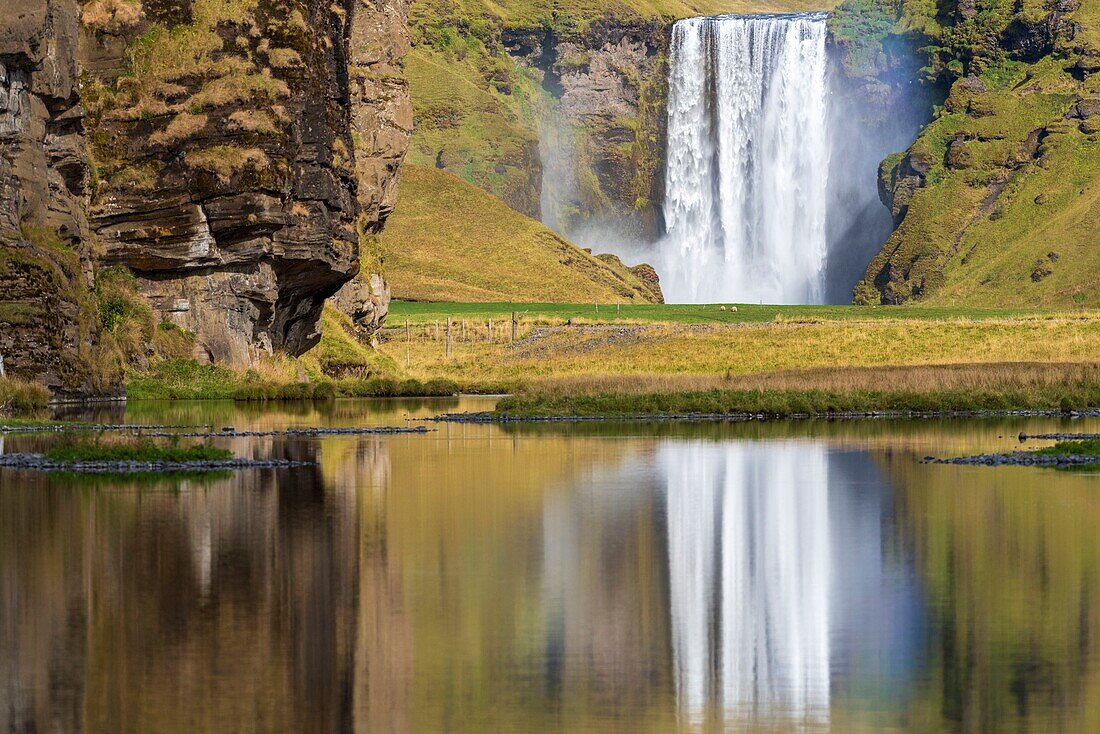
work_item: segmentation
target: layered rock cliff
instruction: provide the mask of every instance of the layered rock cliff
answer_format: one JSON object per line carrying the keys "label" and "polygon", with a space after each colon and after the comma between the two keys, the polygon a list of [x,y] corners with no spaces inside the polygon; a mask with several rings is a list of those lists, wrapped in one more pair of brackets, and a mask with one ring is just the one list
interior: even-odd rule
{"label": "layered rock cliff", "polygon": [[84,145],[76,52],[79,36],[79,8],[74,0],[8,0],[0,17],[0,355],[9,374],[39,379],[58,392],[73,393],[110,389],[116,375],[95,375],[93,351],[97,334],[96,308],[91,293],[93,251],[84,209],[87,163]]}
{"label": "layered rock cliff", "polygon": [[[411,129],[411,109],[400,66],[407,49],[405,0],[236,0],[83,0],[14,0],[0,19],[0,235],[3,239],[0,318],[14,327],[0,335],[0,352],[16,374],[46,374],[50,384],[77,384],[99,321],[92,292],[94,267],[120,265],[133,272],[156,317],[194,333],[197,357],[240,366],[274,350],[299,355],[318,342],[320,313],[326,300],[350,282],[338,301],[367,337],[384,319],[389,295],[372,242],[394,206],[398,171]],[[361,250],[367,250],[366,271],[361,274]]]}
{"label": "layered rock cliff", "polygon": [[[96,165],[90,220],[106,248],[104,262],[127,265],[139,278],[140,287],[163,317],[198,335],[199,346],[211,360],[242,365],[276,349],[299,355],[318,342],[322,304],[359,271],[357,168],[352,128],[352,97],[349,75],[349,40],[367,44],[366,20],[355,16],[376,10],[358,2],[330,4],[292,0],[259,0],[243,3],[145,3],[143,14],[133,21],[118,15],[95,23],[87,5],[84,56],[89,59],[91,81],[84,94],[89,108],[90,146]],[[371,221],[360,222],[362,232],[380,226],[393,169],[370,170],[376,160],[359,164],[368,176],[362,197]],[[387,152],[388,141],[378,141],[370,153]],[[374,105],[358,85],[357,100]]]}

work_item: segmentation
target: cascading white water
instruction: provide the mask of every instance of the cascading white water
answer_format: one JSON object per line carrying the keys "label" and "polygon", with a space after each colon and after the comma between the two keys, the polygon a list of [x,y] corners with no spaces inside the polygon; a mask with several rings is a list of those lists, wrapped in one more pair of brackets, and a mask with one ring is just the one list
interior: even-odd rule
{"label": "cascading white water", "polygon": [[668,301],[700,303],[726,301],[796,304],[824,302],[827,251],[826,210],[830,149],[827,107],[826,13],[726,16],[683,20],[674,25],[670,63],[665,215],[667,236],[660,248],[662,283]]}

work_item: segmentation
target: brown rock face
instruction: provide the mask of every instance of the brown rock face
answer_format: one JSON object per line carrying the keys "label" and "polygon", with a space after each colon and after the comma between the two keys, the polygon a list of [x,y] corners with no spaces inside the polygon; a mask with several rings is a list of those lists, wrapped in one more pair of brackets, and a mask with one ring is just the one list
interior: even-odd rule
{"label": "brown rock face", "polygon": [[79,24],[76,0],[6,0],[0,19],[0,351],[9,374],[42,381],[57,391],[79,393],[91,389],[90,350],[95,337],[95,307],[91,295],[90,241],[83,211],[87,166],[83,142],[83,114],[79,102],[75,56]]}
{"label": "brown rock face", "polygon": [[[543,199],[557,211],[542,211],[542,218],[556,228],[571,235],[594,223],[634,239],[655,240],[661,229],[660,210],[663,199],[662,148],[666,115],[668,34],[670,26],[655,20],[620,21],[610,17],[593,20],[585,34],[560,36],[552,30],[505,30],[502,40],[509,54],[544,72],[544,85],[558,100],[559,125],[573,131],[543,150],[544,164],[553,172],[542,184],[550,187]],[[573,176],[573,180],[559,181],[562,175]],[[568,165],[562,166],[560,159],[568,158]]]}
{"label": "brown rock face", "polygon": [[[385,99],[386,89],[401,89],[398,66],[393,68],[394,81],[364,82],[353,65],[361,60],[367,69],[401,57],[403,15],[361,0],[324,3],[301,0],[257,0],[243,12],[234,5],[147,2],[140,18],[89,14],[94,4],[85,5],[83,55],[93,78],[84,95],[89,108],[90,143],[98,169],[91,210],[93,227],[106,246],[105,262],[129,266],[160,316],[196,333],[203,357],[240,366],[276,349],[299,355],[319,341],[319,318],[324,302],[359,272],[359,236],[378,230],[393,204],[395,175],[403,150],[399,134],[364,118],[399,118]],[[363,130],[371,131],[359,159],[354,141]],[[381,50],[384,38],[396,39],[391,54]]]}
{"label": "brown rock face", "polygon": [[[406,0],[355,0],[351,22],[350,68],[351,119],[359,184],[358,199],[361,210],[360,231],[369,238],[363,244],[369,251],[377,247],[372,236],[379,233],[396,204],[400,166],[409,144],[413,126],[412,105],[407,84],[402,73],[402,63],[410,48],[406,30],[407,4]],[[351,317],[362,339],[368,339],[382,324],[388,312],[390,290],[381,273],[382,265],[368,251],[364,253],[364,267],[356,278],[345,285],[332,300],[333,305]]]}

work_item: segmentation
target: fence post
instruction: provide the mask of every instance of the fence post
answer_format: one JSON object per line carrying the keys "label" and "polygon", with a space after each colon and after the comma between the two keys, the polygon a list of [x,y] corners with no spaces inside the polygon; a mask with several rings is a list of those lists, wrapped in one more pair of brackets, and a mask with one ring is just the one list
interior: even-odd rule
{"label": "fence post", "polygon": [[446,357],[449,358],[452,356],[452,319],[448,315],[446,325]]}
{"label": "fence post", "polygon": [[517,340],[518,330],[518,316],[517,312],[513,311],[512,313],[511,326],[511,341],[514,342]]}
{"label": "fence post", "polygon": [[439,331],[440,324],[438,318],[434,322],[434,341],[438,341],[440,336]]}
{"label": "fence post", "polygon": [[408,319],[405,320],[406,344],[406,366],[409,367],[411,363],[411,338],[410,323]]}
{"label": "fence post", "polygon": [[492,342],[492,319],[487,320],[487,344]]}

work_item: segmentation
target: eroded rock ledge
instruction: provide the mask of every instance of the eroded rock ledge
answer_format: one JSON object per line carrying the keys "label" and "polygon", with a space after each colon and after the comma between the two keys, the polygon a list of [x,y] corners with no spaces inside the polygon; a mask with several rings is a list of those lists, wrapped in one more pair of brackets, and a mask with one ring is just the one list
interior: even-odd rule
{"label": "eroded rock ledge", "polygon": [[130,268],[158,316],[196,334],[198,357],[242,366],[275,349],[299,355],[317,343],[324,301],[350,282],[340,301],[367,336],[382,323],[390,296],[375,256],[361,275],[361,243],[370,244],[394,206],[397,176],[411,129],[411,108],[400,65],[407,50],[405,0],[246,0],[239,2],[144,0],[8,0],[0,19],[0,321],[0,349],[11,372],[72,388],[86,381],[79,366],[94,341],[97,318],[91,292],[95,266],[120,265]]}
{"label": "eroded rock ledge", "polygon": [[[258,354],[279,350],[299,355],[318,343],[322,304],[359,272],[359,235],[378,229],[392,207],[392,183],[403,151],[401,134],[386,134],[381,120],[363,121],[388,101],[368,92],[357,73],[354,100],[369,113],[354,107],[349,63],[380,48],[394,27],[375,23],[379,9],[356,0],[330,4],[300,0],[257,0],[249,13],[220,16],[214,6],[146,3],[143,18],[130,25],[121,20],[87,24],[82,53],[94,71],[87,92],[92,149],[98,168],[92,199],[92,225],[106,246],[104,262],[124,264],[139,276],[141,287],[163,318],[197,334],[205,356],[214,361],[248,365]],[[363,160],[357,166],[352,119],[364,130]]]}

